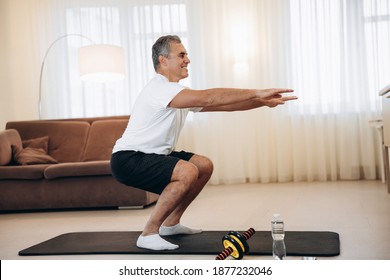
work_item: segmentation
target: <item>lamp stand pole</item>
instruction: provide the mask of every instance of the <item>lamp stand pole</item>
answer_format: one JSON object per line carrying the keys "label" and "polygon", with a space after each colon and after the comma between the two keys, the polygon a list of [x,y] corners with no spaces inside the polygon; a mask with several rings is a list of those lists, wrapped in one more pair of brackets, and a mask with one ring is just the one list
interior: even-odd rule
{"label": "lamp stand pole", "polygon": [[41,65],[40,74],[39,86],[39,90],[38,107],[39,119],[41,119],[42,110],[41,106],[42,98],[42,81],[43,71],[47,55],[48,55],[52,47],[59,41],[67,37],[74,36],[84,38],[90,41],[91,43],[96,45],[96,43],[94,41],[87,37],[81,34],[67,34],[58,38],[54,41],[51,44],[46,51]]}

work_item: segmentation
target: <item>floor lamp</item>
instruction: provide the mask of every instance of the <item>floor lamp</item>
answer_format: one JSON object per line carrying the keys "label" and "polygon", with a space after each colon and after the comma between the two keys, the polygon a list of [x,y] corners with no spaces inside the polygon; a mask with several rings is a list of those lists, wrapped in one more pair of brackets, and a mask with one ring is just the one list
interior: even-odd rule
{"label": "floor lamp", "polygon": [[54,45],[61,40],[68,37],[73,36],[84,38],[90,41],[91,44],[87,46],[79,48],[78,53],[78,59],[80,74],[80,78],[82,81],[103,82],[108,82],[117,81],[125,78],[125,73],[124,52],[122,47],[113,45],[97,44],[89,38],[81,34],[66,34],[56,39],[47,49],[42,62],[40,72],[38,105],[39,119],[41,119],[42,109],[42,82],[43,72],[47,56]]}

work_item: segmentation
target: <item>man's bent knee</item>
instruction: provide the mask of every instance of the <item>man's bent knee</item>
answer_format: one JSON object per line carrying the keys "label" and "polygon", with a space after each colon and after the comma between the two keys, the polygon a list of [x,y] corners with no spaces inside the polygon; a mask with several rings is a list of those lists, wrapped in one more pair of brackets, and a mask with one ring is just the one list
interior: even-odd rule
{"label": "man's bent knee", "polygon": [[180,181],[184,183],[185,185],[189,186],[193,184],[197,179],[199,175],[199,171],[197,166],[189,162],[183,161],[185,160],[179,160],[174,169],[172,174],[171,181]]}
{"label": "man's bent knee", "polygon": [[190,160],[190,162],[197,166],[199,171],[199,175],[206,175],[211,176],[213,172],[214,168],[213,163],[210,159],[204,156],[196,155],[194,155]]}

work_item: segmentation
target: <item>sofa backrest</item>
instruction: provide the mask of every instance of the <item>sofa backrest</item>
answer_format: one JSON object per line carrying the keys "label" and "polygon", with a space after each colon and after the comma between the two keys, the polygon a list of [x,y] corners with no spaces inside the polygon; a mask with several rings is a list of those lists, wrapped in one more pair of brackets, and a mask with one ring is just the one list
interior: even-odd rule
{"label": "sofa backrest", "polygon": [[48,121],[40,120],[38,121],[20,121],[8,122],[6,126],[7,129],[16,129],[19,133],[22,140],[32,139],[47,136],[49,137],[49,145],[48,154],[59,162],[76,162],[81,161],[84,153],[84,149],[86,144],[90,127],[90,123],[83,121]]}
{"label": "sofa backrest", "polygon": [[128,119],[112,119],[108,120],[96,120],[92,122],[88,138],[83,157],[82,161],[107,160],[109,160],[111,157],[113,147],[117,139],[121,137],[128,123]]}
{"label": "sofa backrest", "polygon": [[84,121],[89,123],[92,124],[93,122],[105,120],[126,120],[128,121],[130,117],[130,115],[123,115],[119,116],[113,116],[95,117],[78,118],[64,119],[56,119],[56,121]]}

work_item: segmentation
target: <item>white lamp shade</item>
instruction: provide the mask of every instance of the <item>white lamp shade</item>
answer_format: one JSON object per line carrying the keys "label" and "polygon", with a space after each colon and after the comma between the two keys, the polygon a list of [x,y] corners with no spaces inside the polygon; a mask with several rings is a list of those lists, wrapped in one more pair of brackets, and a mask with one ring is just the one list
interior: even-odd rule
{"label": "white lamp shade", "polygon": [[97,45],[91,45],[79,48],[79,61],[80,79],[84,81],[103,82],[117,81],[125,78],[124,51],[122,47],[111,45]]}

